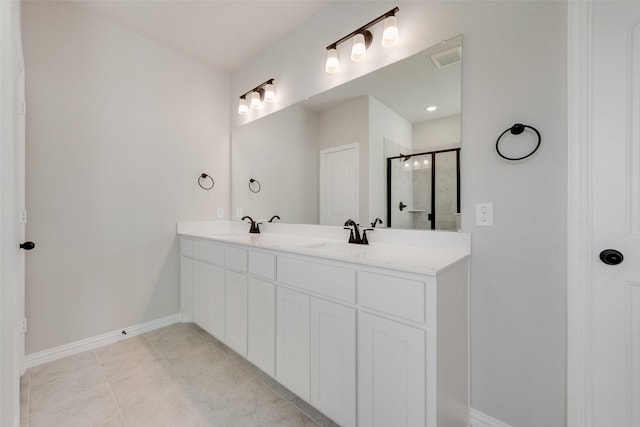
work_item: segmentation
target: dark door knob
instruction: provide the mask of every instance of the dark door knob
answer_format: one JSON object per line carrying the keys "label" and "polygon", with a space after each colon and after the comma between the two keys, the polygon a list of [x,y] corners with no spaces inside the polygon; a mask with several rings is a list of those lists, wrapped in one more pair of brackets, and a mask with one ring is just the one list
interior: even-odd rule
{"label": "dark door knob", "polygon": [[624,259],[623,254],[617,250],[613,249],[605,249],[599,254],[600,260],[604,263],[608,265],[617,265],[621,263]]}
{"label": "dark door knob", "polygon": [[21,243],[19,247],[22,249],[27,250],[31,250],[35,248],[35,243],[30,241],[26,241],[28,242]]}

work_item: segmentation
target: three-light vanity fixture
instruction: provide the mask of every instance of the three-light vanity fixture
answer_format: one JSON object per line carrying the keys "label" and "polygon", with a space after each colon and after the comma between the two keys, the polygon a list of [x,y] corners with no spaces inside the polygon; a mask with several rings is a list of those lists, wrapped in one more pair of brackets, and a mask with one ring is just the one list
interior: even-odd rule
{"label": "three-light vanity fixture", "polygon": [[373,20],[337,41],[327,46],[327,54],[325,66],[326,73],[331,74],[336,74],[339,70],[339,63],[337,47],[342,42],[353,39],[351,54],[351,59],[355,62],[360,62],[366,60],[366,50],[371,44],[373,38],[372,33],[367,29],[384,20],[384,25],[381,43],[383,47],[392,47],[397,45],[399,41],[399,34],[395,14],[400,10],[396,6],[395,8]]}
{"label": "three-light vanity fixture", "polygon": [[243,115],[248,114],[250,108],[253,109],[258,109],[262,106],[262,102],[271,103],[275,101],[275,92],[274,79],[272,78],[250,90],[239,97],[240,99],[238,109],[238,114]]}

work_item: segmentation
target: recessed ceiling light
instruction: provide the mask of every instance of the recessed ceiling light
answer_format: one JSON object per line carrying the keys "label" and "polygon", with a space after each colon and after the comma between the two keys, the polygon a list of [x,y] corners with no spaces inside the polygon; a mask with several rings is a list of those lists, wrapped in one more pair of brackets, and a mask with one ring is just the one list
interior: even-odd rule
{"label": "recessed ceiling light", "polygon": [[426,111],[431,112],[435,111],[439,107],[435,106],[430,106],[426,108]]}

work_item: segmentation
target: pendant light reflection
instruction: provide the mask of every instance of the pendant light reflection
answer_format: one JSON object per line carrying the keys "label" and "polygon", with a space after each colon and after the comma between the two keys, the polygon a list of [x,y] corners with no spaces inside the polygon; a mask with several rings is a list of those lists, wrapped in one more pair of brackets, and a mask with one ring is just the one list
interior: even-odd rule
{"label": "pendant light reflection", "polygon": [[254,110],[260,109],[263,103],[271,103],[275,102],[276,94],[275,90],[274,79],[270,79],[239,96],[238,114],[243,115],[247,115],[251,109]]}

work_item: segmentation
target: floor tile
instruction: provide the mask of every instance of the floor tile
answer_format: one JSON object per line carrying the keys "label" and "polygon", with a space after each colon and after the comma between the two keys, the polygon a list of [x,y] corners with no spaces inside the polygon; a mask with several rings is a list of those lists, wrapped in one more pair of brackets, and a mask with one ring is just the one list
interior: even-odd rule
{"label": "floor tile", "polygon": [[121,415],[107,385],[73,395],[50,407],[31,407],[29,417],[29,427],[120,427],[124,425]]}
{"label": "floor tile", "polygon": [[34,367],[30,369],[30,384],[34,385],[64,376],[77,370],[90,366],[96,366],[98,362],[92,350],[81,353],[60,359],[41,365]]}
{"label": "floor tile", "polygon": [[298,397],[293,398],[290,403],[305,413],[316,421],[320,426],[325,427],[341,427],[303,400]]}
{"label": "floor tile", "polygon": [[145,401],[128,408],[122,410],[127,426],[144,427],[223,427],[223,425],[217,421],[208,407],[191,394],[187,393],[178,398],[168,400],[151,402]]}
{"label": "floor tile", "polygon": [[174,370],[167,361],[161,361],[146,365],[137,372],[119,380],[110,383],[111,389],[119,406],[122,410],[135,405],[143,403],[152,403],[165,401],[180,398],[189,387],[186,383]]}
{"label": "floor tile", "polygon": [[169,360],[175,359],[187,355],[191,352],[197,350],[199,346],[200,348],[211,344],[199,334],[191,330],[184,332],[177,332],[169,334],[157,335],[144,335],[143,337],[148,340],[161,352],[163,356]]}
{"label": "floor tile", "polygon": [[301,427],[336,426],[331,421],[299,399],[292,393],[207,332],[192,324],[176,324],[137,337],[127,338],[116,343],[29,369],[21,379],[21,427],[282,427]]}
{"label": "floor tile", "polygon": [[82,394],[100,388],[106,388],[107,382],[97,361],[95,365],[82,366],[75,370],[62,375],[51,375],[47,381],[31,384],[29,394],[29,405],[31,411],[38,410],[46,410],[76,395]]}
{"label": "floor tile", "polygon": [[162,357],[161,353],[148,341],[140,337],[134,337],[119,342],[96,349],[96,354],[106,377],[109,382],[117,381],[131,375],[141,368],[160,361]]}
{"label": "floor tile", "polygon": [[316,423],[263,383],[256,378],[250,381],[228,393],[215,401],[210,405],[214,415],[228,427],[298,427],[309,426],[318,427]]}

